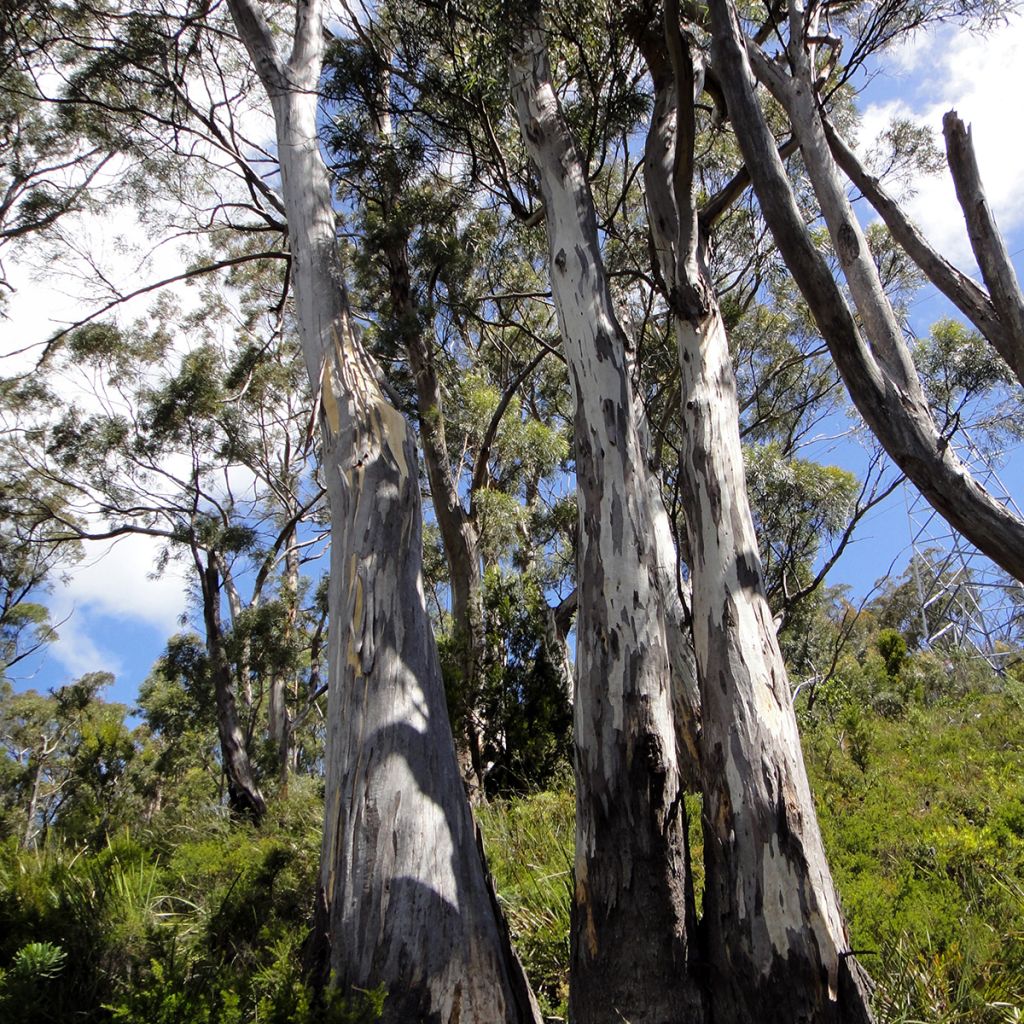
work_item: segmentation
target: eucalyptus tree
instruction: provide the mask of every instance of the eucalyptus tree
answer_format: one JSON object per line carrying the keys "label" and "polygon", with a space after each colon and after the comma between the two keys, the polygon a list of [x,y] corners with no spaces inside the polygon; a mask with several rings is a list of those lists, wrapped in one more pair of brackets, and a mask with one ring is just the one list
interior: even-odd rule
{"label": "eucalyptus tree", "polygon": [[[100,812],[110,809],[110,792],[123,779],[123,762],[132,758],[135,746],[123,724],[125,707],[105,705],[98,698],[99,691],[114,680],[108,673],[94,672],[45,695],[32,690],[12,694],[6,682],[0,709],[0,748],[18,769],[11,780],[11,789],[3,794],[4,801],[14,803],[20,812],[19,844],[26,849],[36,847],[39,838],[59,816],[69,811],[79,790],[92,784],[93,803],[101,802]],[[117,721],[104,740],[103,719],[112,717]]]}
{"label": "eucalyptus tree", "polygon": [[696,93],[702,87],[702,54],[682,29],[678,4],[667,2],[659,23],[642,11],[635,30],[653,81],[655,101],[646,145],[645,176],[652,237],[667,288],[680,359],[683,421],[681,469],[692,578],[693,626],[701,693],[701,772],[704,806],[706,884],[702,930],[710,971],[709,1002],[716,1020],[767,1019],[868,1020],[867,991],[852,956],[816,822],[783,660],[768,602],[744,477],[736,387],[725,324],[707,269],[708,238],[694,185],[697,135]]}
{"label": "eucalyptus tree", "polygon": [[[6,5],[0,15],[0,219],[0,253],[53,228],[63,218],[111,198],[110,186],[102,180],[114,153],[110,147],[90,138],[56,105],[46,104],[45,82],[72,76],[84,60],[84,53],[61,45],[71,24],[86,32],[96,27],[97,11],[45,0],[32,0],[26,3]],[[12,286],[0,263],[0,302],[5,301]]]}
{"label": "eucalyptus tree", "polygon": [[659,560],[657,510],[646,467],[642,421],[630,381],[626,342],[607,283],[588,178],[555,92],[539,4],[529,4],[515,16],[510,66],[511,89],[525,145],[536,166],[544,203],[552,289],[575,400],[575,460],[579,502],[577,664],[575,719],[577,823],[576,888],[573,908],[571,1008],[580,1020],[699,1020],[703,1014],[701,993],[692,970],[694,923],[682,795],[689,751],[677,747],[667,618]]}
{"label": "eucalyptus tree", "polygon": [[24,440],[20,425],[28,407],[47,395],[47,389],[38,380],[29,382],[4,381],[0,386],[0,476],[4,484],[0,490],[0,679],[6,678],[13,668],[39,651],[57,636],[44,598],[58,574],[75,560],[78,551],[57,539],[63,531],[48,513],[40,511],[39,496],[45,494],[48,505],[61,507],[67,495],[41,477],[25,472],[21,454]]}
{"label": "eucalyptus tree", "polygon": [[[488,206],[477,173],[447,166],[452,128],[430,131],[448,115],[451,98],[427,89],[430,39],[410,39],[410,21],[423,23],[416,12],[391,12],[382,7],[365,24],[351,18],[329,54],[324,96],[333,114],[327,140],[340,203],[353,209],[345,229],[353,236],[354,303],[370,324],[364,341],[374,349],[398,394],[407,395],[418,426],[431,503],[447,563],[452,633],[448,642],[449,710],[455,712],[456,740],[464,777],[473,798],[483,795],[486,770],[482,734],[488,729],[479,698],[489,646],[483,591],[483,564],[498,555],[482,534],[505,513],[524,521],[543,481],[565,458],[557,421],[548,428],[537,415],[527,416],[525,429],[532,441],[513,452],[515,427],[523,421],[523,405],[516,393],[529,390],[535,401],[545,389],[540,365],[551,349],[536,345],[514,321],[481,323],[480,312],[491,304],[487,291],[528,289],[528,271],[513,270],[500,219]],[[476,423],[485,405],[490,406],[485,423]],[[523,504],[515,498],[526,476]],[[543,314],[533,328],[544,334]],[[521,353],[522,366],[507,365]],[[493,382],[500,382],[492,403]]]}
{"label": "eucalyptus tree", "polygon": [[[87,308],[78,322],[55,332],[43,345],[43,360],[72,329],[108,314],[133,297],[222,268],[287,256],[274,242],[283,228],[279,199],[261,172],[270,159],[263,146],[269,121],[253,97],[254,76],[233,42],[208,25],[206,5],[184,0],[166,3],[82,4],[35,0],[5,9],[0,54],[0,90],[5,90],[5,166],[0,203],[0,244],[14,242],[14,258],[39,274],[59,272],[73,278]],[[88,231],[104,213],[135,221],[146,241],[130,246],[140,260],[130,280],[89,242]],[[145,276],[155,252],[188,245],[180,266],[161,280]],[[228,252],[222,242],[230,234],[250,240]]]}
{"label": "eucalyptus tree", "polygon": [[424,600],[421,575],[422,548],[416,443],[410,426],[390,400],[378,366],[353,329],[339,256],[329,182],[318,146],[317,109],[323,50],[324,10],[316,1],[297,4],[288,55],[282,55],[264,14],[251,0],[230,0],[231,15],[273,108],[300,340],[321,426],[323,470],[331,507],[330,684],[325,824],[315,937],[323,969],[339,986],[386,987],[388,1019],[537,1020],[538,1012],[491,893],[459,773],[445,706],[440,667]]}
{"label": "eucalyptus tree", "polygon": [[[33,499],[40,520],[59,527],[52,537],[78,543],[135,535],[153,539],[164,547],[158,570],[181,556],[190,564],[202,614],[202,631],[214,685],[223,765],[232,810],[260,818],[266,809],[253,760],[256,738],[269,710],[268,733],[283,761],[290,756],[282,741],[287,722],[283,696],[286,675],[298,671],[293,625],[297,614],[300,563],[318,550],[316,515],[322,491],[312,472],[308,417],[292,350],[277,326],[244,321],[237,335],[222,328],[227,300],[211,289],[207,302],[189,316],[165,302],[156,306],[155,324],[141,323],[129,329],[96,323],[69,335],[63,352],[50,354],[49,378],[67,397],[56,414],[44,406],[38,424],[24,433],[20,461],[32,475],[71,496],[61,505],[50,503],[44,490]],[[186,337],[192,349],[180,355],[173,348]]]}
{"label": "eucalyptus tree", "polygon": [[[936,424],[893,309],[885,294],[870,248],[841,184],[818,99],[839,63],[836,39],[816,34],[823,12],[817,5],[808,12],[796,1],[778,12],[779,31],[788,29],[785,45],[788,72],[745,36],[734,11],[728,6],[712,5],[713,58],[736,133],[762,211],[788,267],[805,298],[857,408],[889,454],[935,508],[971,542],[1019,580],[1024,572],[1024,523],[980,486]],[[786,110],[861,322],[855,321],[847,301],[820,252],[808,235],[749,76],[754,72]],[[896,237],[911,245],[907,252],[930,274],[935,269],[913,246],[913,240],[897,226]],[[897,10],[889,12],[893,34],[905,28]],[[939,5],[933,16],[952,15],[956,10]],[[819,74],[815,59],[824,52],[824,74]],[[999,271],[1000,287],[1010,288],[1005,273]],[[1013,319],[1009,305],[1002,322]],[[1008,290],[1004,302],[1013,302]]]}

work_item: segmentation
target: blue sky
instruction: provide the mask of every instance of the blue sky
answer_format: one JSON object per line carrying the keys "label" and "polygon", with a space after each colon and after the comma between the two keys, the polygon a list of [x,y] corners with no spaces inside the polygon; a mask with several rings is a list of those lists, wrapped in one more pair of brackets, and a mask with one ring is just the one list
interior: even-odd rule
{"label": "blue sky", "polygon": [[[921,34],[887,57],[861,95],[862,142],[866,144],[896,115],[908,117],[933,129],[941,148],[941,115],[953,106],[973,128],[976,150],[990,200],[1021,274],[1024,268],[1024,188],[1019,187],[1024,163],[1024,133],[1018,132],[1019,69],[1024,67],[1024,18],[1017,17],[987,38],[949,28]],[[182,628],[179,619],[188,613],[184,576],[173,564],[158,580],[152,577],[157,548],[143,537],[93,548],[51,595],[54,622],[62,622],[59,641],[21,672],[16,685],[42,689],[63,684],[89,670],[109,670],[117,676],[107,698],[130,702],[169,635]],[[56,321],[71,319],[84,300],[74,282],[49,280],[36,267],[11,264],[9,269],[17,287],[0,340],[0,357],[48,334]],[[855,594],[862,595],[895,563],[898,573],[906,560],[910,529],[902,488],[862,524],[856,538],[830,579],[851,584]],[[970,274],[976,272],[948,174],[918,181],[908,210],[933,243]],[[125,255],[124,241],[142,230],[126,211],[117,211],[90,225],[93,253],[105,256],[127,281],[139,271]],[[911,308],[912,326],[918,334],[926,334],[930,323],[953,312],[947,302],[926,286]],[[146,272],[154,279],[176,272],[181,262],[176,253],[167,249],[154,256]],[[831,461],[857,469],[862,457],[845,442],[821,446]],[[1001,473],[1012,494],[1024,495],[1024,466],[1013,455]],[[128,314],[142,313],[142,303]]]}
{"label": "blue sky", "polygon": [[[1024,158],[1024,140],[1006,118],[1020,91],[1020,68],[1024,67],[1024,18],[1018,16],[986,37],[949,26],[917,35],[874,65],[872,77],[862,91],[858,104],[862,117],[860,143],[866,148],[894,117],[906,117],[931,129],[940,150],[944,152],[941,130],[942,114],[954,107],[971,130],[987,194],[1002,229],[1019,275],[1024,273],[1024,189],[1020,185]],[[855,540],[834,571],[830,582],[851,584],[855,595],[865,595],[878,577],[894,564],[900,572],[907,558],[912,529],[923,521],[920,513],[908,517],[918,500],[914,491],[901,488],[861,524]],[[906,204],[909,214],[933,244],[964,271],[979,278],[948,172],[913,182],[914,194]],[[929,284],[914,298],[909,311],[911,329],[920,337],[926,337],[933,322],[944,317],[962,319],[952,305]],[[1009,494],[1024,497],[1024,466],[1018,452],[1011,452],[997,471]],[[842,466],[858,470],[864,458],[849,445],[835,444],[828,458]],[[945,533],[945,527],[935,523],[932,532]],[[871,220],[871,211],[860,210],[862,216]]]}

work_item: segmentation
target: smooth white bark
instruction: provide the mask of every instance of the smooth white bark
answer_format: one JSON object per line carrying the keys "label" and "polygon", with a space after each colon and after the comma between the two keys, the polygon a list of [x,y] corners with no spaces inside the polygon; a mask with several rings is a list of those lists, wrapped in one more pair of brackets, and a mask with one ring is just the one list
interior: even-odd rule
{"label": "smooth white bark", "polygon": [[329,689],[325,827],[315,937],[325,975],[342,988],[388,988],[385,1020],[538,1022],[539,1014],[497,908],[458,771],[438,659],[423,594],[420,496],[415,438],[405,418],[386,400],[377,366],[351,329],[337,250],[329,184],[317,144],[317,93],[322,43],[322,10],[313,0],[298,3],[293,54],[286,64],[279,58],[261,13],[246,0],[229,0],[233,15],[273,105],[292,260],[292,278],[303,353],[320,414],[324,474],[330,501],[332,543],[329,594]]}

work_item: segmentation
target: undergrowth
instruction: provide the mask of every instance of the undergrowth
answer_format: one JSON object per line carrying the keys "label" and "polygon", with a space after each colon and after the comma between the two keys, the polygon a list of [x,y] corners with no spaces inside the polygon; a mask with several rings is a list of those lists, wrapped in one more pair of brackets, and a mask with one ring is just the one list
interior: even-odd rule
{"label": "undergrowth", "polygon": [[[6,1024],[131,1021],[166,1024],[359,1024],[379,1018],[384,994],[356,992],[317,1004],[301,978],[301,952],[308,928],[320,843],[321,804],[313,784],[296,781],[259,831],[209,811],[117,834],[99,848],[51,840],[39,851],[21,851],[13,839],[0,844],[0,1019]],[[891,717],[820,702],[814,714],[801,713],[804,743],[825,842],[850,928],[851,945],[876,983],[875,1008],[879,1024],[1003,1024],[1024,1020],[1024,718],[1010,693],[975,693],[927,706],[914,703]],[[567,1018],[569,921],[573,897],[574,797],[568,788],[490,804],[479,813],[489,860],[510,929],[545,1014],[554,1020]],[[698,899],[701,887],[699,801],[687,800]]]}

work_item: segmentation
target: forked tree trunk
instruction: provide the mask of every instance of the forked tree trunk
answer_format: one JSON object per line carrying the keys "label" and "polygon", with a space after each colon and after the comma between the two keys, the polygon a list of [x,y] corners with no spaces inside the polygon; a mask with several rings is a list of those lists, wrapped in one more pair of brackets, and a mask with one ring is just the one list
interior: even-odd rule
{"label": "forked tree trunk", "polygon": [[538,169],[545,202],[552,287],[575,404],[574,435],[580,523],[578,547],[577,683],[574,710],[577,791],[576,886],[572,918],[570,1013],[581,1024],[699,1021],[702,1015],[700,994],[689,966],[691,921],[681,780],[674,726],[665,615],[656,563],[655,526],[626,360],[624,333],[616,319],[601,257],[594,207],[587,179],[554,92],[538,6],[531,3],[511,57],[512,92],[526,146]]}
{"label": "forked tree trunk", "polygon": [[863,979],[849,955],[848,939],[824,852],[804,764],[786,671],[764,589],[758,546],[746,491],[735,379],[726,331],[704,263],[694,193],[694,64],[688,42],[681,35],[677,3],[667,0],[662,40],[639,34],[655,87],[655,105],[645,153],[645,176],[653,239],[668,289],[680,357],[683,425],[680,468],[691,561],[693,628],[701,691],[705,858],[706,876],[702,922],[710,1017],[718,1024],[749,1022],[863,1022],[870,1019]]}
{"label": "forked tree trunk", "polygon": [[437,654],[426,609],[421,580],[421,518],[415,438],[406,421],[387,401],[378,382],[378,368],[351,331],[337,254],[329,185],[317,145],[317,92],[322,50],[322,10],[315,0],[298,4],[293,52],[286,63],[280,59],[266,22],[248,0],[229,0],[233,17],[272,101],[293,262],[292,273],[302,346],[313,390],[319,393],[324,462],[332,521],[329,651],[329,692],[325,826],[315,937],[325,978],[346,989],[386,987],[385,1021],[537,1022],[540,1017],[494,900],[456,763]]}
{"label": "forked tree trunk", "polygon": [[[841,264],[864,321],[862,332],[824,259],[808,235],[774,141],[754,93],[746,45],[731,3],[715,0],[711,4],[714,61],[743,156],[763,214],[789,270],[806,301],[855,405],[885,450],[926,499],[957,531],[1017,579],[1024,580],[1024,522],[993,498],[975,479],[938,428],[922,395],[913,365],[883,294],[876,287],[870,257],[855,215],[850,211],[835,174],[813,98],[803,81],[790,82],[753,45],[750,49],[760,76],[792,110],[793,123]],[[792,19],[801,24],[804,18],[797,10]]]}

